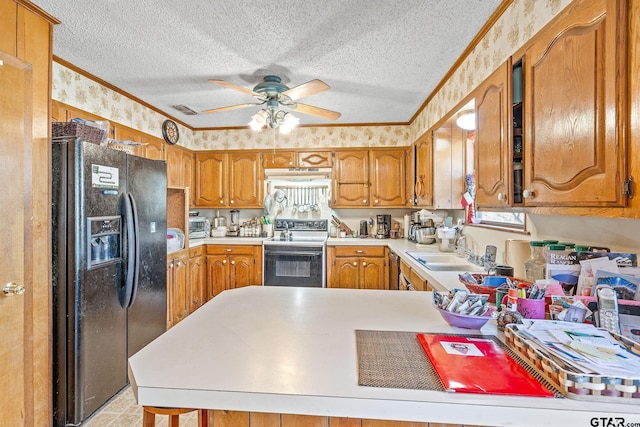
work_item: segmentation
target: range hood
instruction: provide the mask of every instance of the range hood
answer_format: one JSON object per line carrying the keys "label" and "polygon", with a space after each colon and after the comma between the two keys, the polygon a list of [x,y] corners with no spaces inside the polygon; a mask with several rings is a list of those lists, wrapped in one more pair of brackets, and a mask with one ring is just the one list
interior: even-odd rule
{"label": "range hood", "polygon": [[266,180],[277,180],[300,181],[306,181],[318,179],[331,179],[332,168],[268,168],[264,170]]}

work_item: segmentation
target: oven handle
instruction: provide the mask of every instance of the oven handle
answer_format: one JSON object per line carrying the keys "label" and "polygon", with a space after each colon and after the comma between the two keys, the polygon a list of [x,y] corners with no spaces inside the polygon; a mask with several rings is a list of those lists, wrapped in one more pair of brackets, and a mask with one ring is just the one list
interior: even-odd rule
{"label": "oven handle", "polygon": [[300,256],[321,256],[323,251],[315,252],[293,251],[275,251],[267,250],[269,251],[265,251],[265,256],[274,255],[279,255]]}

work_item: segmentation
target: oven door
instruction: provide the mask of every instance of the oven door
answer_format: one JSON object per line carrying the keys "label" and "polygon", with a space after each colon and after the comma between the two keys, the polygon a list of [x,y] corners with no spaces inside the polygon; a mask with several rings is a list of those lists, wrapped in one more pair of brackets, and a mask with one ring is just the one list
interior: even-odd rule
{"label": "oven door", "polygon": [[309,246],[302,246],[293,244],[289,245],[277,244],[279,245],[265,245],[263,248],[263,285],[268,286],[316,287],[325,287],[326,278],[325,259],[325,246],[321,244]]}

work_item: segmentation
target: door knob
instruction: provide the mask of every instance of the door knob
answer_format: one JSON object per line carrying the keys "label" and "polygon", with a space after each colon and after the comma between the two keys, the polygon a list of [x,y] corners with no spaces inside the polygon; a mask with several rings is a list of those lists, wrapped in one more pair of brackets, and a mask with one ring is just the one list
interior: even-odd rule
{"label": "door knob", "polygon": [[500,193],[497,194],[497,199],[500,201],[504,201],[504,202],[508,201],[506,199],[506,195],[500,192]]}
{"label": "door knob", "polygon": [[235,261],[231,261],[231,264],[234,265],[235,265]]}
{"label": "door knob", "polygon": [[357,262],[353,262],[353,266],[357,266]]}
{"label": "door knob", "polygon": [[363,262],[362,265],[365,266],[368,264],[365,262]]}
{"label": "door knob", "polygon": [[15,295],[19,295],[23,294],[26,290],[26,288],[22,285],[20,285],[14,282],[10,282],[6,284],[5,285],[2,290],[4,295],[9,296]]}
{"label": "door knob", "polygon": [[223,262],[221,263],[226,264],[227,262],[227,260],[223,260]]}
{"label": "door knob", "polygon": [[524,198],[533,199],[535,196],[534,191],[532,190],[524,190],[522,194]]}

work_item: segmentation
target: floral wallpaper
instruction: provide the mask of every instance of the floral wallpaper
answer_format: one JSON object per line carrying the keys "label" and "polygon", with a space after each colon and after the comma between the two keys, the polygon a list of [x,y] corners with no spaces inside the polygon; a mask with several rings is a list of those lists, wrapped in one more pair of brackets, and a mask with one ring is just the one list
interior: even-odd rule
{"label": "floral wallpaper", "polygon": [[[572,0],[514,0],[495,24],[439,91],[411,125],[305,127],[295,128],[288,136],[269,131],[255,132],[249,129],[196,131],[180,126],[181,139],[179,144],[194,150],[289,148],[406,146],[411,144],[454,107],[483,81],[503,62],[546,24],[554,16],[569,4]],[[53,99],[149,134],[161,138],[161,124],[166,117],[64,66],[53,62]]]}

